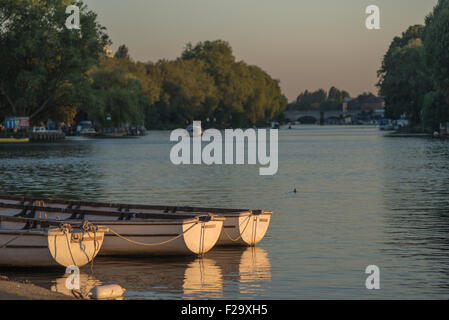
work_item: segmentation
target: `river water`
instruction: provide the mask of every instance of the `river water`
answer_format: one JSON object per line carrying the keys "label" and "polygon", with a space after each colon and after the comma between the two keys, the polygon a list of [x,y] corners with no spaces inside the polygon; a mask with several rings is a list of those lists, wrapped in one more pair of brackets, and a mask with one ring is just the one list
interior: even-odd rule
{"label": "river water", "polygon": [[[250,165],[216,166],[174,166],[169,159],[170,150],[169,131],[149,132],[148,136],[134,139],[100,139],[68,140],[53,144],[33,144],[18,146],[0,146],[0,194],[31,195],[57,198],[130,203],[252,208],[261,208],[275,211],[266,238],[255,248],[216,248],[201,258],[96,259],[92,271],[89,266],[82,269],[83,285],[117,283],[127,289],[126,299],[395,299],[449,299],[449,141],[420,138],[387,138],[375,127],[296,126],[291,130],[282,129],[279,133],[279,170],[276,176],[260,176],[258,166]],[[49,270],[9,269],[1,268],[0,272],[8,274],[13,279],[28,279],[40,286],[64,292],[64,269]],[[367,290],[365,268],[374,264],[380,268],[380,290]]]}

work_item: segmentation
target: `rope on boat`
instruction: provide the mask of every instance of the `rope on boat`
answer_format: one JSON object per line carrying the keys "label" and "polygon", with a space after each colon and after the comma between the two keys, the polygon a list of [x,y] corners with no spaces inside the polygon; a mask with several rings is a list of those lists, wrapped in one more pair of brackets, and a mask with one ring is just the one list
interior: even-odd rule
{"label": "rope on boat", "polygon": [[[96,232],[99,228],[95,225],[86,220],[83,224],[81,228],[83,231],[83,233],[87,233],[89,237],[91,232],[94,234],[93,240],[94,238],[94,256],[97,254],[97,247]],[[69,235],[72,230],[72,225],[70,224],[63,224],[60,228],[61,230],[65,235],[68,248],[72,261],[74,265],[78,265],[77,264],[73,256],[69,239]],[[82,245],[82,240],[80,243],[80,247],[84,252],[84,253],[89,261],[90,259],[91,265],[91,273],[93,273],[93,268],[94,258],[93,256],[91,260],[90,256],[86,253],[85,248],[86,247]],[[55,237],[55,242],[56,240],[56,235]]]}
{"label": "rope on boat", "polygon": [[97,226],[93,224],[87,220],[86,219],[83,223],[81,228],[85,231],[89,233],[91,232],[95,232],[94,233],[98,230],[98,226]]}
{"label": "rope on boat", "polygon": [[[91,275],[95,274],[94,273],[93,267],[94,269],[94,260],[97,254],[101,247],[97,249],[97,244],[98,246],[96,233],[98,229],[98,226],[97,226],[86,220],[86,221],[83,222],[82,228],[85,233],[86,231],[89,237],[91,236],[90,233],[92,232],[94,235],[93,240],[94,238],[94,252],[93,256],[91,260]],[[85,251],[83,247],[83,251],[85,252],[86,256],[88,256]]]}
{"label": "rope on boat", "polygon": [[[63,233],[64,233],[66,240],[67,245],[72,261],[75,266],[77,265],[73,256],[70,243],[68,236],[70,233],[72,229],[72,226],[69,224],[63,224],[60,228]],[[56,239],[57,237],[55,234],[55,242],[56,244]]]}
{"label": "rope on boat", "polygon": [[[242,237],[242,236],[249,224],[250,218],[254,215],[250,214],[247,219],[246,222],[245,228],[241,231],[239,236],[237,238],[233,239],[226,230],[226,229],[223,225],[223,230],[225,234],[232,242],[236,242],[240,240]],[[239,224],[239,230],[240,228],[241,224],[240,226]],[[244,221],[242,224],[243,225]]]}
{"label": "rope on boat", "polygon": [[201,222],[197,221],[195,223],[182,233],[176,236],[175,237],[165,241],[157,243],[146,243],[135,241],[131,239],[121,235],[119,233],[112,229],[108,227],[109,231],[118,237],[124,240],[137,245],[146,246],[157,246],[166,244],[176,240],[184,235],[194,227],[200,223]]}

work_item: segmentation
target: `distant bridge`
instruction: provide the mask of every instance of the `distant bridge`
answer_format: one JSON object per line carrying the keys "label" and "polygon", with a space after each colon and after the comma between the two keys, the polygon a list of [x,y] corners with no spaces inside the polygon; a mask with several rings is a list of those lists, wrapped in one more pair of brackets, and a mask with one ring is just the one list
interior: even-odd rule
{"label": "distant bridge", "polygon": [[307,123],[318,122],[323,121],[323,123],[336,123],[343,122],[345,117],[349,117],[353,118],[357,117],[361,112],[349,112],[343,113],[345,112],[337,110],[335,111],[304,111],[292,110],[288,110],[284,111],[284,115],[287,120],[292,122],[294,121],[298,121],[302,123]]}

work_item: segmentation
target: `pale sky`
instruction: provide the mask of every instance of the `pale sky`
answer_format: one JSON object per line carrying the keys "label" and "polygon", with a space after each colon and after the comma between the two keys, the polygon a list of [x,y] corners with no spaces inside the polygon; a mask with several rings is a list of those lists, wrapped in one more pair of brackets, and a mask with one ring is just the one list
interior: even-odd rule
{"label": "pale sky", "polygon": [[[196,43],[200,41],[221,39],[229,42],[237,59],[259,66],[281,82],[281,89],[291,102],[302,90],[323,88],[327,91],[332,85],[350,92],[354,96],[365,91],[376,92],[377,73],[381,60],[394,36],[398,36],[410,25],[424,23],[424,19],[436,4],[438,0],[85,0],[85,4],[98,13],[100,22],[108,29],[108,33],[114,44],[111,48],[115,51],[119,44],[127,44],[133,59],[144,62],[178,58],[187,42]],[[365,26],[365,7],[376,4],[380,8],[381,30],[368,30]]]}

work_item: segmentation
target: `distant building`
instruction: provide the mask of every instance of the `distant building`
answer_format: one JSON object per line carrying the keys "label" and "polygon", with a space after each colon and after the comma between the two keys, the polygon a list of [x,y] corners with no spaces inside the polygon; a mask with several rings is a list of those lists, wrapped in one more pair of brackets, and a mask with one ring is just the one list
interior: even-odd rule
{"label": "distant building", "polygon": [[376,113],[380,115],[384,113],[385,109],[385,99],[382,97],[378,97],[371,95],[361,95],[356,98],[346,98],[343,103],[343,113],[352,112],[361,112],[363,111],[368,112],[372,112]]}

